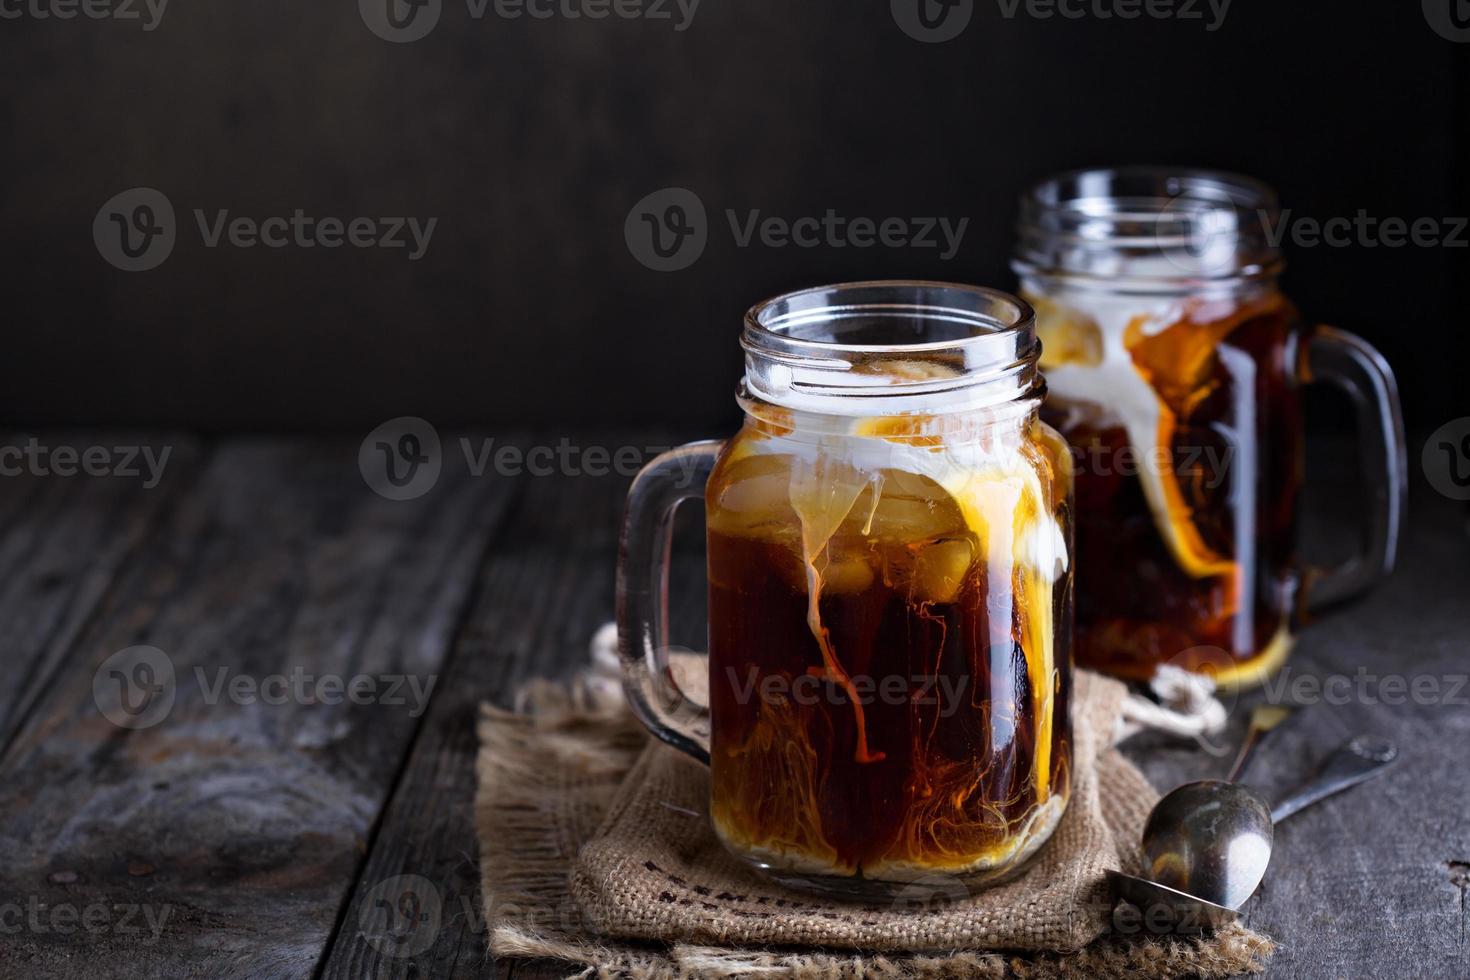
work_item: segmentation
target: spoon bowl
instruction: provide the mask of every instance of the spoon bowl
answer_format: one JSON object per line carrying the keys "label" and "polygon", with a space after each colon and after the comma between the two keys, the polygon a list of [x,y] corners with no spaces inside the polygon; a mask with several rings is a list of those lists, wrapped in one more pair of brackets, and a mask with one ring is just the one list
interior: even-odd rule
{"label": "spoon bowl", "polygon": [[1154,808],[1145,827],[1142,840],[1146,877],[1158,884],[1225,908],[1236,909],[1250,897],[1263,879],[1270,859],[1274,836],[1270,806],[1246,786],[1217,780],[1205,780],[1182,785],[1164,796]]}
{"label": "spoon bowl", "polygon": [[[1107,873],[1115,902],[1121,898],[1144,912],[1143,925],[1155,932],[1189,932],[1234,921],[1239,907],[1254,893],[1268,866],[1274,839],[1274,825],[1304,808],[1373,777],[1397,758],[1397,747],[1387,739],[1360,734],[1331,754],[1316,776],[1272,809],[1255,792],[1237,783],[1212,779],[1182,785],[1162,798],[1151,813],[1143,833],[1142,848],[1146,862],[1143,878],[1113,870]],[[1115,908],[1114,927],[1126,932],[1120,923]]]}

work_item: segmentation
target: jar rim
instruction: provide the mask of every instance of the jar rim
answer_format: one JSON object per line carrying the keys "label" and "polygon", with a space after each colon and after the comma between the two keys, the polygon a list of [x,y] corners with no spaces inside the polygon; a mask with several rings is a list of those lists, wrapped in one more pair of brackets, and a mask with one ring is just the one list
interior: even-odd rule
{"label": "jar rim", "polygon": [[[1040,350],[1032,307],[1022,299],[989,287],[924,280],[871,280],[818,286],[778,295],[753,306],[746,314],[740,343],[746,354],[746,384],[759,396],[778,405],[847,414],[892,414],[941,411],[1011,400],[1034,391],[1040,383],[1036,365]],[[885,398],[884,406],[852,407],[853,398]]]}
{"label": "jar rim", "polygon": [[1218,283],[1274,276],[1282,269],[1281,253],[1270,230],[1279,223],[1279,205],[1274,189],[1260,180],[1227,171],[1193,167],[1125,166],[1068,171],[1038,182],[1021,196],[1017,246],[1012,266],[1020,274],[1090,279],[1110,278],[1175,287],[1190,283]]}
{"label": "jar rim", "polygon": [[[781,353],[809,352],[818,358],[828,351],[879,354],[939,350],[969,343],[978,343],[1005,330],[1023,331],[1034,324],[1034,312],[1024,300],[991,287],[929,280],[868,280],[817,286],[780,294],[755,305],[746,312],[742,346]],[[794,336],[791,328],[870,315],[898,318],[912,316],[969,327],[969,336],[921,342],[869,343],[845,343]],[[905,290],[913,295],[907,302],[896,300]]]}
{"label": "jar rim", "polygon": [[1253,177],[1229,171],[1207,168],[1146,165],[1128,165],[1113,167],[1081,168],[1056,174],[1035,183],[1025,193],[1023,200],[1049,208],[1132,199],[1166,201],[1180,197],[1217,202],[1237,207],[1277,207],[1277,197],[1270,185]]}

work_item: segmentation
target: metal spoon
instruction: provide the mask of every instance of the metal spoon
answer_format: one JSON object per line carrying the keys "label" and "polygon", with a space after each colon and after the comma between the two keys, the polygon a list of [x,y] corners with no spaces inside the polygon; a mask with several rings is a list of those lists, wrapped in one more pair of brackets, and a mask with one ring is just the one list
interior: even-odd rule
{"label": "metal spoon", "polygon": [[[1201,796],[1220,802],[1220,810],[1245,808],[1251,827],[1265,827],[1267,838],[1263,844],[1268,859],[1271,842],[1270,818],[1256,796],[1232,786],[1244,773],[1266,736],[1289,721],[1298,708],[1292,705],[1274,705],[1267,703],[1257,706],[1252,712],[1246,736],[1223,784],[1218,781],[1189,784],[1173,794],[1166,798],[1192,812],[1202,803]],[[1189,875],[1175,870],[1175,874],[1154,874],[1155,881],[1124,875],[1120,872],[1110,872],[1111,876],[1126,880],[1122,887],[1130,889],[1139,908],[1181,909],[1187,911],[1189,920],[1198,920],[1201,925],[1216,925],[1235,918],[1234,907],[1205,901],[1161,882],[1167,879],[1172,883],[1187,884]],[[1242,858],[1258,856],[1261,845],[1258,841],[1254,846],[1237,845],[1236,855]],[[1163,800],[1151,815],[1148,827],[1153,828]],[[1114,892],[1118,892],[1119,884],[1114,881]],[[1199,787],[1209,787],[1203,794]]]}
{"label": "metal spoon", "polygon": [[1248,731],[1225,781],[1232,783],[1237,782],[1244,774],[1260,745],[1266,736],[1292,719],[1299,708],[1295,705],[1276,705],[1269,703],[1264,703],[1255,707],[1251,714]]}
{"label": "metal spoon", "polygon": [[1142,845],[1149,879],[1109,871],[1113,895],[1143,909],[1159,909],[1164,924],[1214,926],[1235,919],[1237,910],[1254,892],[1266,872],[1272,850],[1274,825],[1309,805],[1366,780],[1396,758],[1398,749],[1389,740],[1360,734],[1331,755],[1317,775],[1272,809],[1253,791],[1241,785],[1217,780],[1206,780],[1183,785],[1159,800],[1145,826]]}

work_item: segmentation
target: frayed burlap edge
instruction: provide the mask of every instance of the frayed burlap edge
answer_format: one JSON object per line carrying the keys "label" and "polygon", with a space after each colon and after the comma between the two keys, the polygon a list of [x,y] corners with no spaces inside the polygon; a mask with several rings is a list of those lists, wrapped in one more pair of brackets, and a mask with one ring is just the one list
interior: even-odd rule
{"label": "frayed burlap edge", "polygon": [[596,830],[609,803],[648,740],[626,709],[616,686],[605,678],[587,677],[568,687],[537,681],[522,691],[513,713],[486,705],[481,710],[475,810],[490,953],[499,958],[558,960],[569,965],[568,976],[649,980],[754,976],[806,980],[839,980],[979,977],[1037,980],[1220,978],[1262,972],[1275,944],[1239,924],[1198,938],[1126,940],[1107,936],[1076,953],[1012,955],[970,951],[908,956],[885,956],[610,942],[597,938],[569,893],[568,874],[579,848]]}

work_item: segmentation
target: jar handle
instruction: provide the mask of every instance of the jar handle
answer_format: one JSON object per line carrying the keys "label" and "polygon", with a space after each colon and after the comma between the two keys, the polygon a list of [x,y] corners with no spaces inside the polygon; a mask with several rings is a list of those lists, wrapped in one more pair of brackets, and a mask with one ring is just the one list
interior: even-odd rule
{"label": "jar handle", "polygon": [[1348,394],[1355,404],[1361,465],[1368,492],[1369,511],[1364,550],[1334,567],[1307,569],[1304,609],[1314,611],[1332,606],[1367,592],[1392,571],[1404,517],[1407,488],[1407,454],[1401,406],[1393,372],[1381,354],[1359,336],[1321,324],[1314,329],[1307,344],[1306,380],[1330,382]]}
{"label": "jar handle", "polygon": [[724,444],[718,440],[686,444],[656,457],[639,472],[629,489],[621,532],[617,581],[617,618],[623,685],[632,713],[659,739],[708,764],[710,745],[710,713],[708,707],[690,700],[678,686],[669,664],[667,587],[673,516],[680,502],[701,496]]}

